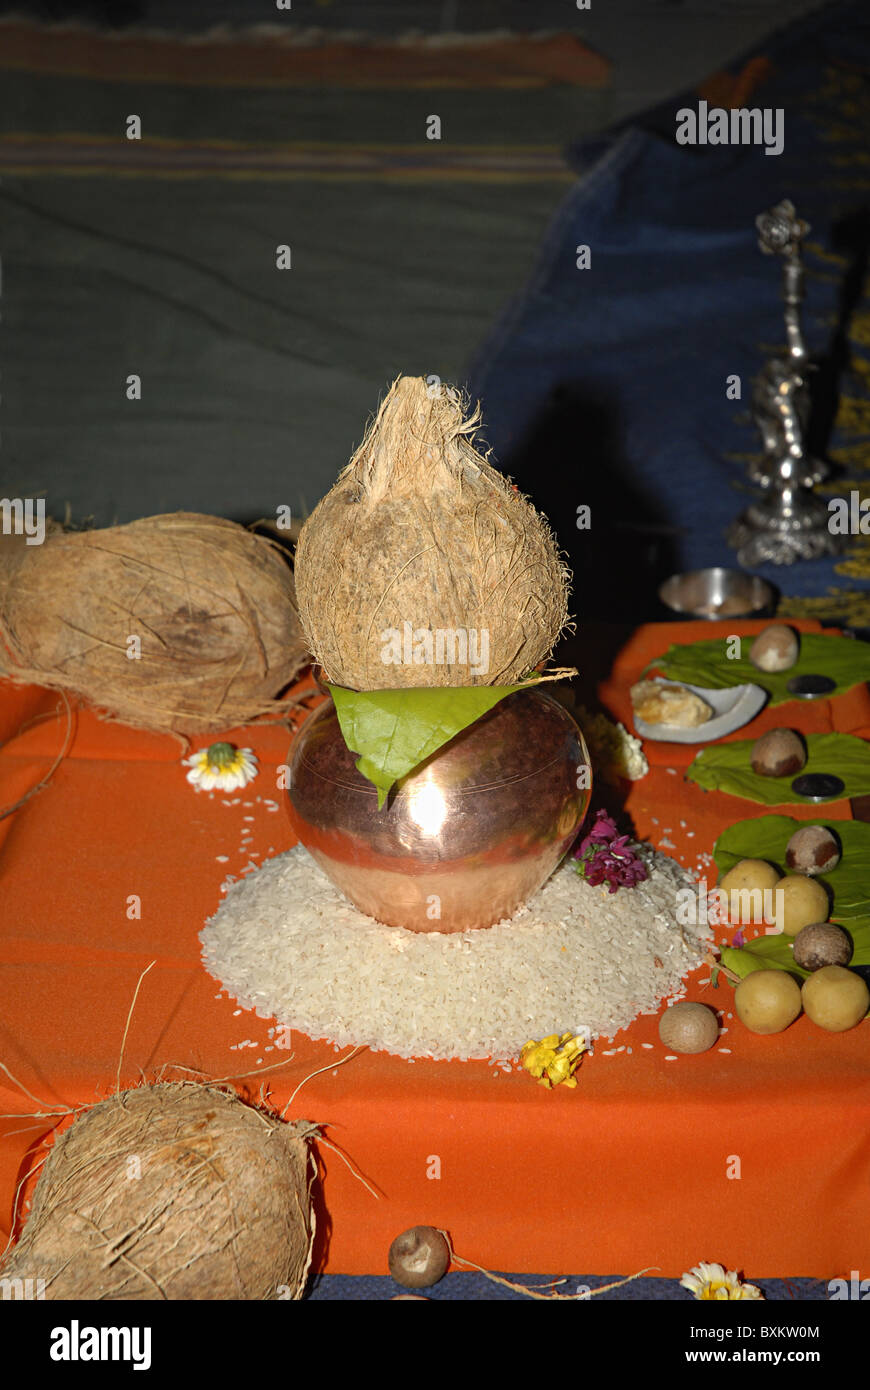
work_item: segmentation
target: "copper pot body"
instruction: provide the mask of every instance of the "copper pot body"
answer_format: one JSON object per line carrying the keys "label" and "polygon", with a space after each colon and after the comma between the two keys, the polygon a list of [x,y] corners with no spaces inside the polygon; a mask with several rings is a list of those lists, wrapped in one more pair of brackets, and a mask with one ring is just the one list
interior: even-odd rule
{"label": "copper pot body", "polygon": [[567,710],[539,689],[515,692],[440,749],[395,788],[379,811],[376,788],[355,769],[356,755],[347,749],[331,699],[308,717],[294,741],[289,758],[288,813],[297,838],[344,895],[365,914],[385,924],[414,931],[448,933],[485,928],[512,916],[549,877],[575,838],[587,810],[591,792],[591,766],[582,733]]}

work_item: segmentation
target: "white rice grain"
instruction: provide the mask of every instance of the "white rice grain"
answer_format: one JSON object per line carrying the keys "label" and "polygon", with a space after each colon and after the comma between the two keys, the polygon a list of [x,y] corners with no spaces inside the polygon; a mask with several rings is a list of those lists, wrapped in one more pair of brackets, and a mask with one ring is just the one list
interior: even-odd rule
{"label": "white rice grain", "polygon": [[527,1041],[570,1030],[611,1039],[642,1013],[655,1013],[663,997],[680,998],[684,976],[702,963],[710,933],[707,925],[683,926],[676,917],[678,891],[695,884],[677,863],[647,846],[638,847],[651,876],[637,887],[608,894],[586,884],[566,862],[513,918],[488,929],[451,934],[406,932],[380,924],[360,912],[339,892],[300,845],[256,867],[246,880],[228,885],[226,897],[201,933],[204,965],[242,1007],[339,1048],[362,1045],[407,1057],[478,1059],[515,1057]]}

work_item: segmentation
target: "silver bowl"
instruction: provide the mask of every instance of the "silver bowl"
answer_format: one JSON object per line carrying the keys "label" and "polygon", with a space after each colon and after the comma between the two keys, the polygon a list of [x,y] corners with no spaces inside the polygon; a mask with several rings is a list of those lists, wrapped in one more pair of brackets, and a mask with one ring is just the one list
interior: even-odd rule
{"label": "silver bowl", "polygon": [[555,700],[537,689],[515,692],[442,747],[392,791],[379,811],[376,788],[355,769],[356,755],[347,750],[331,699],[306,720],[294,741],[289,760],[287,811],[296,836],[340,891],[364,913],[383,923],[416,931],[448,933],[487,927],[512,916],[547,879],[572,843],[583,820],[591,794],[591,772],[586,744],[572,716]]}
{"label": "silver bowl", "polygon": [[773,586],[760,577],[738,570],[715,567],[673,575],[663,582],[658,591],[661,602],[674,611],[684,615],[713,621],[731,617],[772,616],[776,606],[777,596]]}

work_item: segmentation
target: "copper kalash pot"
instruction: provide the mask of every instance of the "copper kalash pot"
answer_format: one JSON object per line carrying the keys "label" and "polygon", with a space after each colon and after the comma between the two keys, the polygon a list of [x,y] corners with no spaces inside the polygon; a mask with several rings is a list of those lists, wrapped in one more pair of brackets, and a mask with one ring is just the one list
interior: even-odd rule
{"label": "copper kalash pot", "polygon": [[450,933],[489,926],[513,915],[546,880],[573,841],[585,815],[591,792],[591,769],[585,742],[573,718],[555,699],[535,688],[504,697],[489,713],[457,735],[398,785],[379,811],[376,788],[355,769],[356,755],[347,749],[331,699],[306,719],[291,748],[287,806],[295,834],[329,878],[361,911],[383,923],[416,931]]}

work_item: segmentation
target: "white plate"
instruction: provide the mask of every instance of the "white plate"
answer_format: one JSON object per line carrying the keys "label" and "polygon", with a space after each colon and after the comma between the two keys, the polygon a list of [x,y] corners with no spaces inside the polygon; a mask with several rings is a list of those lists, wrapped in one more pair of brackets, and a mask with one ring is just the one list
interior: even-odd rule
{"label": "white plate", "polygon": [[693,728],[648,723],[634,716],[635,731],[643,739],[681,743],[705,743],[713,741],[743,726],[756,716],[767,702],[768,694],[761,686],[750,683],[722,689],[707,689],[683,683],[655,678],[655,683],[661,686],[688,690],[703,699],[714,711],[713,717],[705,723]]}

